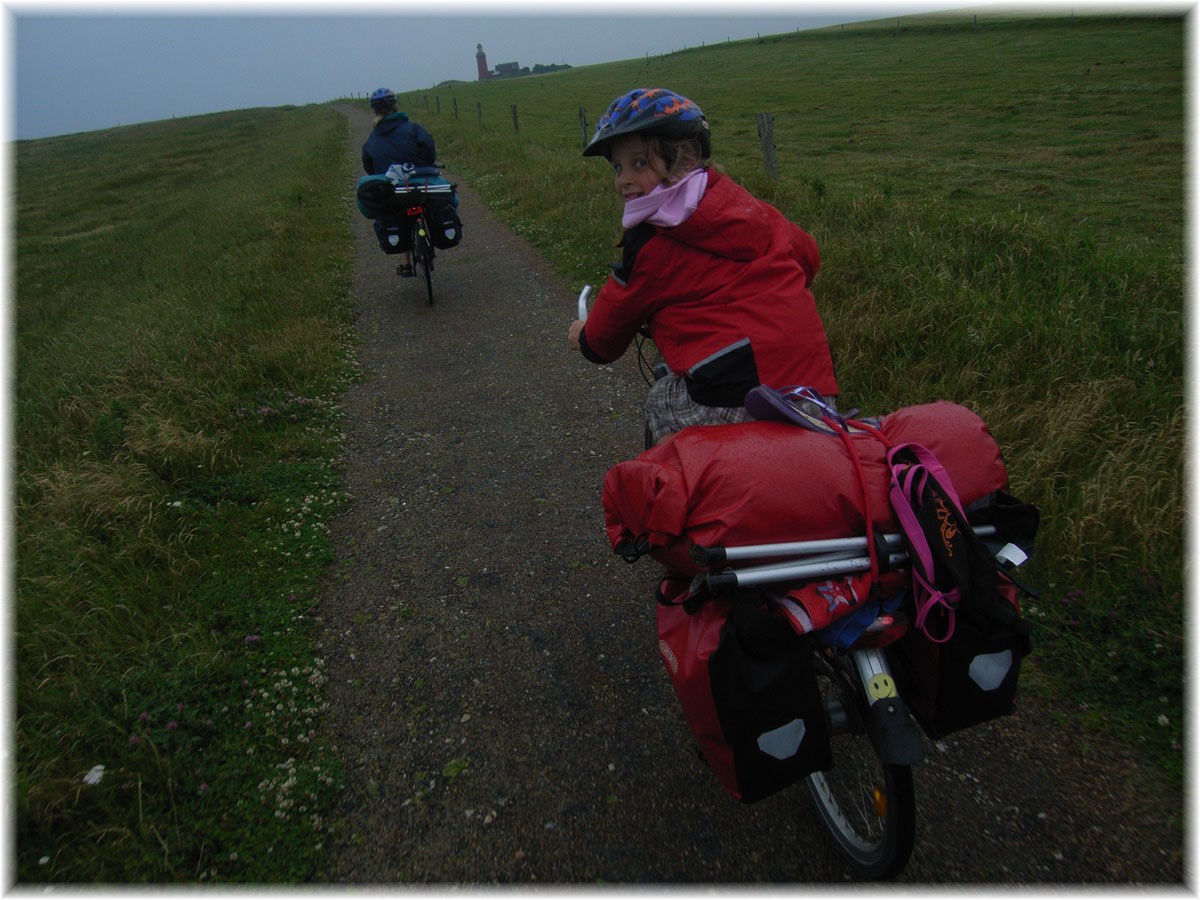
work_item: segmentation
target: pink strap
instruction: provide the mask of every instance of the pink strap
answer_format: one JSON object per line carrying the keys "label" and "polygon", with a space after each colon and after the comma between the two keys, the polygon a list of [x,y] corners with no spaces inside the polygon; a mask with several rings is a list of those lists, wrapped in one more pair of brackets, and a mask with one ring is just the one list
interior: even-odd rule
{"label": "pink strap", "polygon": [[888,455],[889,464],[895,467],[894,457],[900,452],[905,451],[912,453],[916,460],[916,464],[935,479],[952,502],[956,511],[965,518],[960,501],[955,489],[951,478],[935,455],[927,448],[922,445],[914,443],[908,443],[895,446],[889,450]]}
{"label": "pink strap", "polygon": [[[960,594],[957,588],[944,592],[937,589],[931,582],[934,570],[933,556],[913,510],[913,499],[923,495],[931,476],[936,481],[956,510],[963,518],[961,504],[948,474],[934,454],[922,445],[910,443],[892,447],[887,454],[893,476],[890,491],[891,505],[902,529],[909,539],[917,558],[912,561],[912,577],[928,596],[918,607],[915,624],[934,643],[945,643],[953,635]],[[938,606],[945,611],[948,623],[946,633],[939,637],[934,635],[926,625],[928,617]],[[896,461],[896,456],[904,451],[910,453],[916,462]]]}

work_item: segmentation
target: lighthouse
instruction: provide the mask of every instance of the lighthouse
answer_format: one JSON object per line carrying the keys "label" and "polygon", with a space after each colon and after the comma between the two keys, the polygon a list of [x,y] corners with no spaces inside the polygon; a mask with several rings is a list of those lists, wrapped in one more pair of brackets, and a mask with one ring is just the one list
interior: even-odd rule
{"label": "lighthouse", "polygon": [[477,50],[476,55],[478,74],[478,80],[481,81],[487,80],[490,76],[487,64],[486,55],[481,44],[477,44]]}

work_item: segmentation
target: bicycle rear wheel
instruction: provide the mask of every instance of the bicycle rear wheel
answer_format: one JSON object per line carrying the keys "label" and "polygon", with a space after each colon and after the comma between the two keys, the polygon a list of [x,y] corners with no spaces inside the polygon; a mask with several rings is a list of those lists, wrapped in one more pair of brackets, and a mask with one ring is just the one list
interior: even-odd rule
{"label": "bicycle rear wheel", "polygon": [[828,772],[815,772],[806,779],[815,804],[836,845],[860,878],[873,880],[892,878],[903,870],[911,856],[915,835],[915,797],[910,765],[891,765],[882,763],[866,731],[863,718],[867,702],[849,657],[837,652],[815,655],[817,678],[827,710],[831,710],[833,766]]}
{"label": "bicycle rear wheel", "polygon": [[412,256],[415,273],[424,279],[426,287],[429,305],[434,305],[434,296],[432,280],[433,256],[433,249],[429,240],[428,229],[422,216],[417,221],[413,228],[412,243]]}

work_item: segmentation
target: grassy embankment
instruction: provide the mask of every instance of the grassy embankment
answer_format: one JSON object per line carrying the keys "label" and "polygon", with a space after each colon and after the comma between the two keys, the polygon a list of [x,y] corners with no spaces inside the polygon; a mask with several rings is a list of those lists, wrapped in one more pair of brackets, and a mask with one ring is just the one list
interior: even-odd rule
{"label": "grassy embankment", "polygon": [[[27,881],[281,881],[306,877],[319,857],[320,823],[337,772],[310,737],[319,714],[321,674],[306,613],[330,551],[322,524],[336,504],[337,392],[350,374],[344,125],[330,111],[301,108],[210,116],[17,145],[16,246],[16,824],[18,878]],[[593,121],[611,97],[637,83],[663,83],[696,97],[712,118],[718,157],[731,174],[774,202],[818,237],[826,260],[816,290],[836,349],[846,398],[872,412],[939,397],[970,403],[990,422],[1007,453],[1017,494],[1041,504],[1046,518],[1037,575],[1047,594],[1032,606],[1039,646],[1030,686],[1071,693],[1071,708],[1095,727],[1143,746],[1148,759],[1179,773],[1182,702],[1182,22],[1076,20],[1071,23],[794,34],[511,82],[443,88],[410,98],[410,109],[436,132],[445,160],[569,276],[597,284],[611,255],[618,210],[602,162],[579,159],[578,107]],[[781,178],[762,175],[753,114],[774,112]],[[98,786],[83,782],[93,765],[107,767]]]}
{"label": "grassy embankment", "polygon": [[[635,86],[668,86],[697,100],[712,122],[715,161],[816,236],[824,257],[814,288],[835,352],[845,405],[876,413],[941,398],[968,404],[985,418],[1005,450],[1014,493],[1039,505],[1044,521],[1032,574],[1045,593],[1026,607],[1036,624],[1036,652],[1026,684],[1066,698],[1064,706],[1084,722],[1136,744],[1152,763],[1180,778],[1184,690],[1183,541],[1184,22],[1179,18],[928,18],[768,37],[524,79],[445,85],[404,96],[406,107],[436,135],[442,160],[573,279],[598,285],[614,258],[619,208],[604,161],[581,158],[580,107],[591,130],[611,98]],[[766,176],[755,121],[757,112],[772,113],[780,177]]]}
{"label": "grassy embankment", "polygon": [[[306,877],[320,854],[320,817],[338,773],[313,742],[320,715],[322,677],[308,614],[319,577],[331,557],[323,522],[337,503],[335,395],[351,374],[345,118],[324,107],[234,112],[16,145],[16,653],[16,877],[22,881],[286,880]],[[98,785],[83,782],[93,766],[105,767]]]}

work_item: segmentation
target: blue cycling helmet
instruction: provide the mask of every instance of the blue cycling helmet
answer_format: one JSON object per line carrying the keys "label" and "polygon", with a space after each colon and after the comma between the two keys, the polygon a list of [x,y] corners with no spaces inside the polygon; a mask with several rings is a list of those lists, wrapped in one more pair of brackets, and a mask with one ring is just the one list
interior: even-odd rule
{"label": "blue cycling helmet", "polygon": [[390,108],[395,105],[396,95],[391,89],[381,87],[372,92],[369,99],[370,105],[374,110],[380,107]]}
{"label": "blue cycling helmet", "polygon": [[707,159],[711,154],[711,143],[708,123],[700,107],[689,99],[664,88],[637,88],[615,99],[598,122],[594,136],[583,151],[584,156],[608,155],[609,145],[614,138],[633,133],[643,133],[671,139],[692,138],[699,142],[702,158]]}

